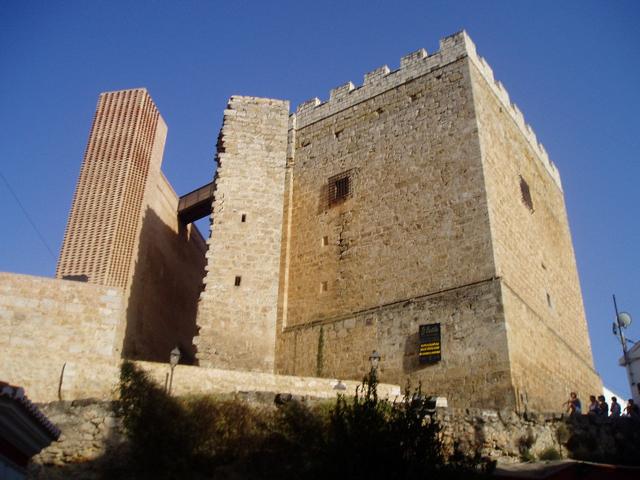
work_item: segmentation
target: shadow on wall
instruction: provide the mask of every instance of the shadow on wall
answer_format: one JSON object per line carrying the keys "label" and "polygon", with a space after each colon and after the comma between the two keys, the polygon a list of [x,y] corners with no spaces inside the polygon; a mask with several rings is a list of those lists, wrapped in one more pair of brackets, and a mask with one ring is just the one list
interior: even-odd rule
{"label": "shadow on wall", "polygon": [[406,338],[403,359],[403,373],[408,374],[416,372],[424,368],[424,366],[419,364],[418,356],[419,346],[420,344],[418,331],[410,334]]}
{"label": "shadow on wall", "polygon": [[143,220],[137,257],[126,314],[126,328],[124,340],[123,358],[167,363],[171,349],[178,346],[181,352],[181,364],[195,364],[195,348],[192,342],[197,332],[196,319],[198,299],[202,289],[204,275],[206,244],[195,226],[178,223],[178,233],[165,223],[151,208],[147,208]]}

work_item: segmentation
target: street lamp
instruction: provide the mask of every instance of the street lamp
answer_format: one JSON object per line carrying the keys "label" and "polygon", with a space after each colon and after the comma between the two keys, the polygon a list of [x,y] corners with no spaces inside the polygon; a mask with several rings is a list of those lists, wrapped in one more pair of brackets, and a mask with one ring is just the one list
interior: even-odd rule
{"label": "street lamp", "polygon": [[[377,372],[381,358],[381,356],[375,349],[369,357],[369,361],[371,366],[369,373],[368,378],[365,378],[367,389],[365,396],[366,399],[369,400],[373,399],[375,403],[377,400],[377,387],[378,381],[377,376]],[[356,394],[357,396],[357,389]]]}
{"label": "street lamp", "polygon": [[174,372],[174,369],[179,362],[181,355],[181,353],[178,347],[175,347],[170,353],[170,357],[169,361],[171,370],[168,391],[168,393],[171,394],[172,384]]}
{"label": "street lamp", "polygon": [[375,349],[369,357],[369,359],[371,367],[372,372],[377,373],[377,371],[381,358],[381,356]]}

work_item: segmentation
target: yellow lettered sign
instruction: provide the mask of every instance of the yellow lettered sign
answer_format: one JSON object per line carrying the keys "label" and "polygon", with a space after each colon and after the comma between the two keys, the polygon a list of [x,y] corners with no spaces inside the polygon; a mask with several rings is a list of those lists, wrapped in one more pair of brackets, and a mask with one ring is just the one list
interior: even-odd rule
{"label": "yellow lettered sign", "polygon": [[441,331],[439,322],[434,324],[430,324],[420,325],[419,330],[420,343],[419,352],[419,363],[424,364],[435,363],[441,360]]}

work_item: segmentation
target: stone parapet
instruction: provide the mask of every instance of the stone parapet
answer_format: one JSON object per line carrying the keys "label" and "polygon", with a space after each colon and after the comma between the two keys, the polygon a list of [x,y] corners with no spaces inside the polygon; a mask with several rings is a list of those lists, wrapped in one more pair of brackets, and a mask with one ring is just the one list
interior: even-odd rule
{"label": "stone parapet", "polygon": [[[172,393],[179,396],[188,395],[230,394],[248,392],[258,392],[274,394],[289,394],[301,397],[326,398],[336,398],[337,394],[353,395],[361,382],[348,380],[271,374],[271,373],[228,370],[181,365],[175,367],[172,385]],[[51,390],[45,391],[36,385],[25,391],[33,401],[50,402],[59,400],[74,401],[91,398],[104,401],[117,399],[120,371],[118,363],[97,360],[93,362],[67,362],[59,391]],[[148,374],[151,379],[161,386],[165,386],[170,370],[169,363],[163,363],[136,361],[135,365]],[[401,393],[400,386],[382,383],[378,388],[379,395],[383,398],[396,399]]]}
{"label": "stone parapet", "polygon": [[[305,396],[319,398],[336,398],[336,394],[354,395],[357,387],[361,385],[360,381],[342,380],[334,378],[321,378],[271,374],[273,373],[239,371],[178,365],[174,372],[172,392],[176,395],[190,395],[220,393],[262,392],[291,394],[297,396]],[[168,365],[149,362],[134,362],[157,383],[164,384],[166,375],[169,371]],[[402,394],[399,386],[390,384],[379,384],[378,389],[379,397],[394,399]],[[340,387],[336,387],[340,381]]]}
{"label": "stone parapet", "polygon": [[296,108],[297,128],[299,129],[374,97],[388,90],[393,89],[420,76],[431,73],[450,63],[467,57],[477,67],[510,116],[536,153],[539,159],[560,189],[562,189],[558,168],[550,160],[544,146],[538,142],[537,137],[517,106],[510,101],[509,95],[501,82],[495,80],[492,70],[484,58],[477,54],[475,45],[464,30],[440,40],[440,50],[430,55],[423,48],[402,57],[399,69],[391,71],[386,64],[364,75],[364,85],[355,86],[351,81],[332,90],[328,101],[323,102],[317,97],[302,103]]}

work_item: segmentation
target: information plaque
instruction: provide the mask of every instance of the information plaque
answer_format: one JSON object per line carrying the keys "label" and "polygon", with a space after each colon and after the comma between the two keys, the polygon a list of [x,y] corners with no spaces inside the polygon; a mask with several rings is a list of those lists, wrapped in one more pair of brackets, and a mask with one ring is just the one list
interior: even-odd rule
{"label": "information plaque", "polygon": [[430,364],[439,362],[441,359],[441,334],[440,323],[433,324],[420,325],[419,330],[420,347],[419,348],[419,362],[422,364]]}

